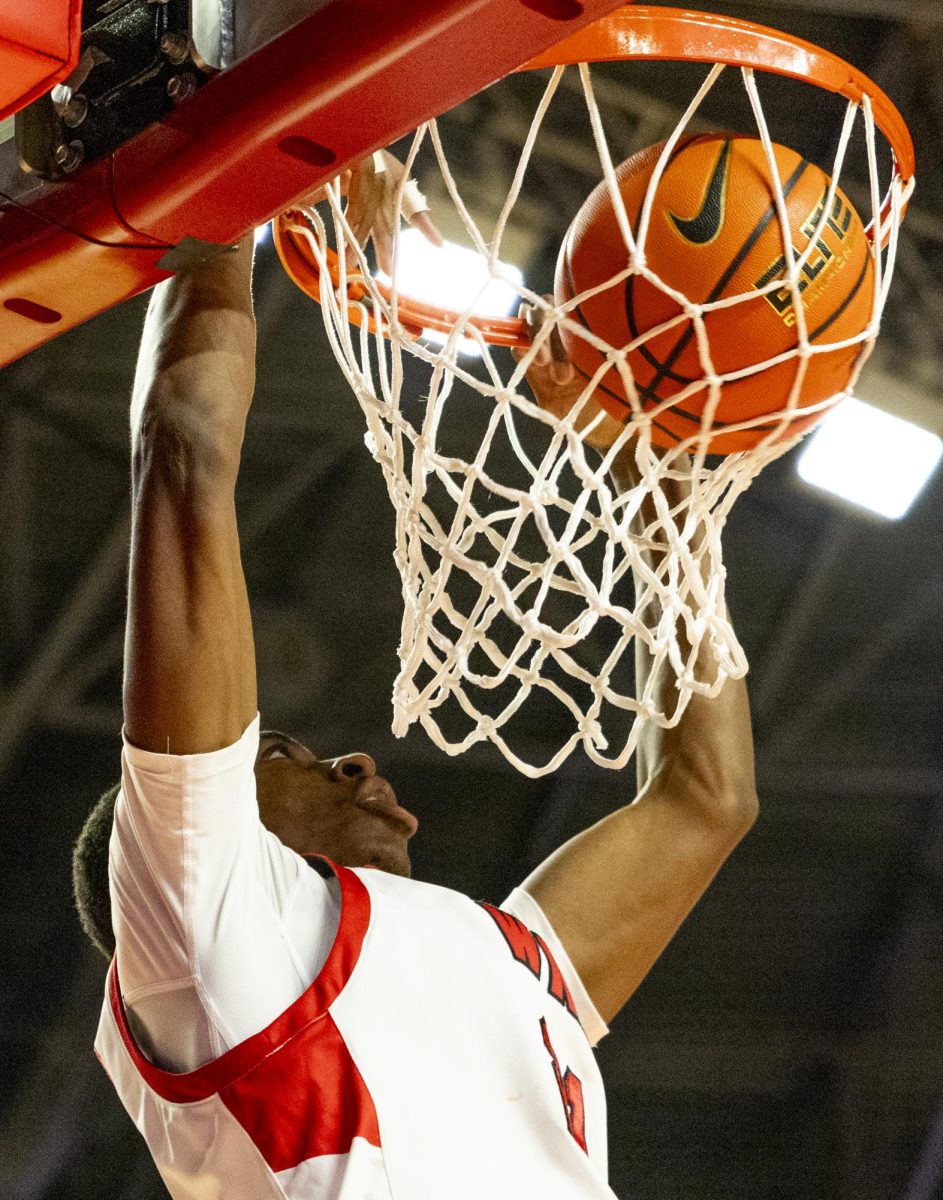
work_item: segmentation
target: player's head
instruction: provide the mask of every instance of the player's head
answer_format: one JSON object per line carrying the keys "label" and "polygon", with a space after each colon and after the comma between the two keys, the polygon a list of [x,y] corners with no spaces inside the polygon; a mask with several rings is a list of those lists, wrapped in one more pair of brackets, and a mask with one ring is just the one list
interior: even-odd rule
{"label": "player's head", "polygon": [[[345,866],[375,866],[390,873],[409,876],[410,866],[407,844],[419,822],[398,805],[391,785],[377,774],[373,760],[366,754],[350,754],[334,759],[321,759],[298,741],[274,730],[262,733],[255,769],[260,816],[264,825],[292,849],[303,855],[322,854]],[[110,960],[115,948],[108,880],[108,853],[119,784],[105,791],[86,821],[73,851],[73,879],[75,902],[84,931],[99,951]]]}
{"label": "player's head", "polygon": [[115,804],[120,787],[117,783],[103,794],[90,813],[76,842],[73,852],[73,890],[75,902],[82,928],[95,947],[109,960],[114,953],[115,942],[111,919],[108,867],[109,844],[113,822]]}
{"label": "player's head", "polygon": [[262,823],[286,845],[300,854],[322,854],[346,866],[373,866],[394,874],[409,876],[410,868],[407,843],[416,831],[419,822],[398,804],[390,782],[378,775],[373,759],[361,752],[334,758],[321,758],[297,740],[276,730],[262,732],[256,766],[257,795]]}

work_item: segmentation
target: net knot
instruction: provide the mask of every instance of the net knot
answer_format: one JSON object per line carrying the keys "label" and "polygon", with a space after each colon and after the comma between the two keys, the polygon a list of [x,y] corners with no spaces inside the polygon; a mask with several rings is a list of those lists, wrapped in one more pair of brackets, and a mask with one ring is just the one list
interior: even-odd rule
{"label": "net knot", "polygon": [[477,740],[489,740],[492,736],[495,730],[495,723],[492,717],[484,714],[480,714],[477,720]]}
{"label": "net knot", "polygon": [[543,628],[542,624],[533,612],[527,612],[522,618],[520,622],[520,626],[525,636],[533,640],[539,641],[543,641]]}
{"label": "net knot", "polygon": [[588,739],[593,748],[599,751],[605,751],[608,747],[608,742],[597,719],[593,718],[583,718],[579,723],[578,728],[584,740]]}
{"label": "net knot", "polygon": [[560,496],[558,488],[554,482],[544,479],[537,479],[532,484],[529,490],[529,498],[531,502],[531,509],[535,506],[544,507],[552,507],[559,502]]}
{"label": "net knot", "polygon": [[396,738],[404,737],[415,719],[415,715],[412,711],[418,697],[418,691],[414,683],[410,680],[395,687],[393,694],[393,713],[392,732]]}

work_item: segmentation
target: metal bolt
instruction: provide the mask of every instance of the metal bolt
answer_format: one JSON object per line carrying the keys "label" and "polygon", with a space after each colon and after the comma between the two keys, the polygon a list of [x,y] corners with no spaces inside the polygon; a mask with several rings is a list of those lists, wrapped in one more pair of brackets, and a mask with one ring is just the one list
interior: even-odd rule
{"label": "metal bolt", "polygon": [[60,115],[65,125],[70,128],[76,128],[82,124],[88,115],[89,105],[87,98],[82,95],[74,95]]}
{"label": "metal bolt", "polygon": [[85,119],[88,113],[89,105],[87,98],[81,95],[73,93],[72,89],[66,85],[58,85],[50,92],[50,98],[57,114],[64,123],[70,128],[77,128]]}
{"label": "metal bolt", "polygon": [[56,148],[54,157],[56,165],[62,172],[67,174],[77,170],[84,158],[84,144],[76,139],[67,144],[63,143]]}
{"label": "metal bolt", "polygon": [[190,72],[180,75],[174,76],[169,79],[167,85],[167,94],[174,104],[178,104],[189,97],[196,89],[196,78]]}
{"label": "metal bolt", "polygon": [[163,35],[160,44],[160,50],[173,65],[181,65],[189,56],[189,44],[187,38],[179,34],[169,32]]}

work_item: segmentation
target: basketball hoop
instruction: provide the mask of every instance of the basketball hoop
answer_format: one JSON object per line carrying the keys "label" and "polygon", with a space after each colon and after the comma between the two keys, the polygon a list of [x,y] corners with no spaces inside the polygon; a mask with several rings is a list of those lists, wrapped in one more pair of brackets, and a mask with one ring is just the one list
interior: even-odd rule
{"label": "basketball hoop", "polygon": [[[492,237],[483,236],[459,193],[436,121],[419,128],[405,160],[409,171],[427,140],[470,243],[495,279],[502,277],[501,244],[542,124],[567,66],[577,65],[602,182],[623,232],[628,264],[622,276],[639,276],[679,298],[646,264],[646,236],[655,193],[700,106],[726,67],[739,68],[765,161],[784,254],[781,274],[746,293],[704,300],[677,299],[696,336],[703,376],[667,399],[641,403],[630,354],[660,331],[648,331],[629,346],[606,342],[579,324],[579,307],[593,292],[548,302],[542,288],[514,285],[522,301],[547,314],[533,344],[522,319],[476,313],[476,300],[459,312],[424,302],[375,277],[344,216],[338,184],[328,187],[328,220],[316,209],[290,210],[275,221],[275,246],[291,279],[320,303],[330,344],[367,416],[367,444],[381,465],[396,514],[396,561],[402,576],[405,608],[394,702],[394,732],[401,736],[417,720],[441,748],[454,755],[485,739],[494,743],[515,767],[532,777],[555,769],[578,744],[601,766],[625,767],[645,720],[674,726],[692,694],[712,695],[748,667],[726,614],[720,535],[732,504],[762,468],[798,441],[798,432],[850,392],[875,339],[893,268],[899,226],[913,187],[914,155],[906,125],[888,98],[859,71],[809,43],[734,18],[633,6],[586,27],[521,69],[552,69]],[[683,59],[711,67],[670,137],[657,150],[644,204],[634,223],[626,211],[594,89],[590,62]],[[837,343],[815,344],[806,328],[803,272],[833,212],[855,122],[863,121],[870,214],[866,229],[874,292],[866,327]],[[801,80],[845,97],[847,104],[826,193],[808,221],[807,245],[795,247],[776,156],[754,76],[755,70]],[[720,309],[776,292],[791,309],[797,344],[777,358],[764,356],[734,374],[714,368],[707,321]],[[552,329],[593,342],[602,363],[568,413],[555,415],[535,404],[524,377]],[[719,420],[725,386],[794,359],[795,379],[781,408],[732,422]],[[853,370],[842,392],[809,402],[802,394],[811,359],[836,347],[852,347]],[[634,695],[631,646],[643,642],[655,668],[670,668],[678,683],[672,711],[660,711],[647,691]],[[652,426],[693,394],[701,399],[691,431],[660,442]],[[546,728],[547,704],[560,711],[561,745],[539,764],[527,731],[535,720]],[[607,372],[619,373],[625,413],[594,412],[594,398]],[[617,457],[629,454],[638,483],[616,495],[608,474]],[[893,155],[889,183],[881,190],[876,132],[885,136]],[[477,374],[458,357],[463,338],[479,347],[483,369]],[[396,197],[401,214],[406,175]]]}

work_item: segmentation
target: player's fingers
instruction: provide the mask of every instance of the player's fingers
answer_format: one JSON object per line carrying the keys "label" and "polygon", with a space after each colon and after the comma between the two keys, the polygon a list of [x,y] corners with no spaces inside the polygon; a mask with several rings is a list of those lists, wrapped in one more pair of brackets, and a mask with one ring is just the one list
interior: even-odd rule
{"label": "player's fingers", "polygon": [[378,265],[381,271],[392,277],[393,269],[393,240],[390,232],[381,221],[372,231],[374,246]]}
{"label": "player's fingers", "polygon": [[444,238],[430,217],[428,211],[422,211],[414,214],[409,220],[410,226],[418,230],[434,246],[441,247],[444,243]]}
{"label": "player's fingers", "polygon": [[429,242],[437,247],[443,245],[444,239],[429,214],[427,203],[415,180],[406,176],[406,166],[386,150],[379,153],[381,163],[381,174],[385,181],[390,208],[390,224],[392,229],[396,222],[395,202],[397,195],[401,196],[401,214],[406,223],[420,231]]}
{"label": "player's fingers", "polygon": [[542,365],[549,366],[549,374],[552,381],[558,384],[567,384],[571,382],[575,373],[564,345],[554,309],[554,297],[550,294],[544,294],[542,298],[545,302],[546,307],[541,306],[534,310],[533,322],[535,329],[551,324],[549,335],[543,340],[537,361]]}
{"label": "player's fingers", "polygon": [[360,244],[364,245],[373,227],[377,224],[385,198],[385,183],[383,178],[377,176],[372,156],[359,163],[353,174],[350,186],[347,219],[355,236]]}
{"label": "player's fingers", "polygon": [[550,375],[553,382],[563,385],[570,383],[575,378],[575,371],[571,362],[567,358],[564,362],[555,360],[550,362]]}
{"label": "player's fingers", "polygon": [[[535,365],[546,367],[552,363],[554,357],[552,343],[553,330],[548,338],[545,334],[541,336],[548,322],[552,317],[552,313],[544,306],[529,306],[529,325],[532,342],[540,341],[534,358]],[[550,298],[544,296],[545,300]]]}
{"label": "player's fingers", "polygon": [[[526,324],[532,345],[538,341],[538,336],[544,324],[545,317],[542,309],[523,302],[518,308],[518,315]],[[532,366],[545,367],[551,362],[551,353],[546,339],[542,339],[537,346],[532,359]],[[522,357],[526,351],[522,351],[518,357]]]}
{"label": "player's fingers", "polygon": [[549,338],[550,375],[557,384],[567,384],[574,378],[575,372],[563,342],[558,325],[554,325]]}
{"label": "player's fingers", "polygon": [[365,247],[371,231],[373,208],[369,191],[369,180],[364,178],[361,173],[355,171],[352,177],[345,214],[350,230],[350,236],[347,243],[345,256],[348,270],[358,270],[360,266],[357,249]]}
{"label": "player's fingers", "polygon": [[348,195],[348,203],[345,210],[345,215],[353,237],[358,241],[362,242],[369,230],[371,222],[367,219],[367,210],[368,200],[363,182],[359,174],[355,173],[353,177]]}
{"label": "player's fingers", "polygon": [[[528,330],[528,336],[530,336],[530,327],[529,323],[530,311],[530,306],[523,301],[518,307],[516,315],[524,323]],[[510,347],[512,356],[516,362],[520,362],[526,352],[526,347]]]}

